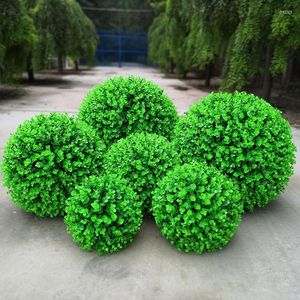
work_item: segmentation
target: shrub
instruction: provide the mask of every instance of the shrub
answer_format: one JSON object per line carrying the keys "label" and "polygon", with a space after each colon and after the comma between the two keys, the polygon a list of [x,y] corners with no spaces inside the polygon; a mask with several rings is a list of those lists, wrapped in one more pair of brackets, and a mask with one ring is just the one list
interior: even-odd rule
{"label": "shrub", "polygon": [[140,78],[130,76],[129,78],[120,77],[116,77],[109,80],[100,85],[95,86],[89,93],[84,100],[79,112],[79,119],[87,123],[96,129],[99,135],[102,139],[108,145],[135,132],[144,132],[160,134],[169,138],[175,124],[178,118],[174,105],[159,87],[153,83]]}
{"label": "shrub", "polygon": [[227,244],[233,235],[240,221],[243,208],[237,184],[212,166],[208,166],[203,163],[199,164],[194,162],[182,166],[178,166],[172,171],[159,183],[159,187],[155,190],[153,198],[153,211],[156,222],[161,229],[164,236],[180,250],[187,252],[192,252],[203,253],[205,250],[209,252],[221,248]]}
{"label": "shrub", "polygon": [[279,111],[263,100],[253,95],[242,92],[231,93],[213,93],[192,107],[185,118],[181,119],[175,130],[175,136],[174,140],[175,148],[179,151],[183,161],[188,162],[192,160],[205,161],[216,166],[220,171],[238,180],[246,209],[252,211],[255,206],[264,207],[283,190],[293,172],[293,165],[295,161],[295,147],[292,141],[291,129],[287,121],[282,118]]}
{"label": "shrub", "polygon": [[3,170],[4,174],[4,183],[8,188],[13,201],[26,211],[33,213],[39,216],[48,216],[52,217],[64,214],[65,201],[76,184],[80,183],[84,177],[90,174],[98,174],[102,164],[102,156],[105,146],[99,139],[94,130],[83,123],[78,122],[66,114],[53,113],[46,116],[41,114],[23,123],[11,136],[4,150]]}
{"label": "shrub", "polygon": [[72,195],[67,201],[65,221],[67,225],[68,230],[72,235],[74,242],[79,243],[83,249],[88,250],[96,249],[99,254],[115,252],[123,248],[132,241],[134,236],[140,228],[142,221],[141,203],[137,199],[137,195],[127,185],[127,181],[111,174],[107,176],[99,177],[92,176],[86,179],[82,185],[76,187]]}
{"label": "shrub", "polygon": [[167,172],[169,170],[179,163],[179,157],[172,145],[166,138],[153,134],[136,133],[124,139],[119,140],[117,143],[113,144],[107,152],[104,158],[104,168],[107,173],[116,173],[125,178],[126,178],[133,189],[138,195],[140,200],[144,203],[144,207],[150,208],[152,193],[158,182]]}

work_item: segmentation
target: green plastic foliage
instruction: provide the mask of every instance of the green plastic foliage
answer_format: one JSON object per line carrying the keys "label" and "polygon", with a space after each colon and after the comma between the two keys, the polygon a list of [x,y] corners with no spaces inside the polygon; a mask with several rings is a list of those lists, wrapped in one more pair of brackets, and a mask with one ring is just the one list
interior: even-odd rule
{"label": "green plastic foliage", "polygon": [[87,176],[97,174],[101,171],[102,161],[102,156],[105,146],[98,138],[95,132],[84,123],[80,123],[66,114],[53,113],[47,116],[41,114],[23,123],[11,136],[4,150],[3,168],[4,176],[4,184],[9,188],[9,192],[14,202],[26,211],[36,214],[38,216],[48,216],[52,217],[64,214],[65,202],[69,196],[75,185],[80,184],[83,179]]}
{"label": "green plastic foliage", "polygon": [[134,236],[140,228],[142,221],[141,203],[137,199],[137,195],[127,185],[127,181],[116,176],[110,175],[108,176],[98,177],[92,176],[84,181],[82,185],[76,187],[72,195],[67,201],[65,221],[68,230],[72,235],[74,242],[78,243],[85,250],[89,250],[96,249],[99,254],[112,253],[122,249],[132,241]]}
{"label": "green plastic foliage", "polygon": [[193,162],[194,163],[178,166],[172,171],[159,183],[159,187],[155,190],[152,203],[155,220],[157,224],[161,229],[163,235],[174,245],[180,250],[187,252],[195,252],[200,254],[206,251],[209,252],[224,247],[229,241],[233,235],[239,224],[243,210],[243,206],[237,184],[212,166],[208,166],[204,163],[200,164]]}
{"label": "green plastic foliage", "polygon": [[295,147],[292,141],[292,136],[290,126],[287,121],[283,119],[279,111],[263,100],[253,95],[242,92],[231,93],[213,93],[194,105],[189,111],[186,118],[182,118],[175,131],[174,143],[185,163],[191,160],[204,161],[215,165],[220,171],[238,180],[243,197],[245,208],[252,211],[255,206],[264,207],[283,190],[293,172],[293,165],[295,161]]}
{"label": "green plastic foliage", "polygon": [[172,144],[164,137],[153,134],[136,133],[124,139],[119,140],[119,141],[111,146],[104,157],[104,168],[107,173],[115,173],[127,179],[134,191],[138,194],[139,198],[143,203],[144,207],[150,208],[153,191],[157,185],[158,181],[164,177],[168,171],[176,165],[180,163],[179,157],[173,148]]}
{"label": "green plastic foliage", "polygon": [[94,127],[104,142],[108,145],[135,132],[143,132],[154,133],[169,137],[178,119],[175,107],[171,101],[158,86],[151,82],[137,77],[131,76],[127,78],[123,77],[116,77],[106,81],[102,84],[94,87],[85,98],[79,112],[79,119]]}

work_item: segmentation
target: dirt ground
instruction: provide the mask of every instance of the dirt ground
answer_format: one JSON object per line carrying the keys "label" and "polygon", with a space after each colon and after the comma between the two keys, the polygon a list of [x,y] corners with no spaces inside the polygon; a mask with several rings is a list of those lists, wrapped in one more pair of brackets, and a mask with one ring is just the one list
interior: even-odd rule
{"label": "dirt ground", "polygon": [[[148,217],[134,241],[128,248],[114,255],[99,256],[93,252],[85,252],[73,243],[61,218],[49,219],[38,218],[22,211],[12,203],[4,188],[0,187],[0,299],[10,300],[19,299],[59,299],[63,300],[96,299],[142,299],[146,300],[221,299],[276,299],[285,300],[300,299],[300,160],[298,151],[295,172],[285,192],[265,209],[257,209],[253,214],[245,214],[239,229],[229,244],[222,250],[211,254],[197,255],[180,253],[162,237],[152,218]],[[5,88],[0,89],[0,158],[4,146],[10,134],[24,121],[41,112],[62,112],[75,113],[84,97],[92,86],[115,75],[138,75],[154,81],[162,87],[174,102],[179,114],[184,113],[190,105],[208,94],[183,81],[164,77],[158,70],[150,68],[132,67],[100,67],[77,74],[71,73],[62,76],[42,74],[33,86],[21,85],[17,89]],[[300,144],[300,130],[293,127],[294,140],[299,150]]]}

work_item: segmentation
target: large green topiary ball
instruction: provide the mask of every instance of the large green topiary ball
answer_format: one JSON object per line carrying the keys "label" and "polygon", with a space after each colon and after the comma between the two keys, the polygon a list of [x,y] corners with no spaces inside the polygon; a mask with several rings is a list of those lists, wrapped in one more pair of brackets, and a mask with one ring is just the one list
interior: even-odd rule
{"label": "large green topiary ball", "polygon": [[82,248],[86,250],[96,249],[99,254],[112,253],[122,249],[126,246],[133,240],[133,236],[138,232],[142,223],[142,219],[141,202],[138,201],[137,196],[127,184],[126,180],[112,175],[100,177],[91,176],[84,181],[82,185],[76,187],[72,195],[67,201],[65,221],[68,230],[72,235],[74,242],[79,243]]}
{"label": "large green topiary ball", "polygon": [[193,106],[188,112],[186,117],[181,120],[175,130],[174,143],[182,158],[186,163],[192,160],[205,161],[214,165],[224,173],[238,181],[243,197],[245,208],[252,211],[255,206],[264,207],[283,190],[293,172],[293,165],[295,161],[295,147],[292,141],[291,128],[287,121],[283,119],[279,111],[263,100],[253,95],[242,92],[231,93],[213,93]]}
{"label": "large green topiary ball", "polygon": [[80,123],[66,114],[53,113],[47,116],[42,114],[24,122],[11,136],[4,150],[3,168],[4,176],[4,185],[9,188],[9,192],[14,202],[26,211],[36,214],[38,216],[48,216],[52,217],[64,214],[65,201],[69,196],[74,187],[82,181],[87,175],[98,174],[102,166],[102,158],[105,147],[104,143],[100,141],[94,130],[84,123]]}
{"label": "large green topiary ball", "polygon": [[166,138],[154,134],[136,133],[118,141],[109,148],[104,158],[104,164],[105,172],[110,173],[115,173],[127,179],[132,188],[138,195],[140,200],[144,203],[144,207],[150,208],[152,193],[160,179],[165,176],[167,172],[180,162],[179,156],[173,148],[173,146]]}
{"label": "large green topiary ball", "polygon": [[174,105],[171,101],[158,86],[151,82],[137,77],[131,76],[127,78],[123,77],[116,77],[106,81],[100,85],[95,86],[88,94],[83,102],[79,112],[79,119],[87,123],[96,129],[99,135],[102,139],[108,145],[135,132],[146,132],[159,134],[169,138],[178,119]]}
{"label": "large green topiary ball", "polygon": [[155,220],[165,237],[180,250],[187,252],[203,253],[205,251],[209,252],[224,247],[229,241],[233,235],[239,224],[243,210],[243,206],[237,184],[212,166],[207,166],[206,164],[190,163],[182,166],[178,166],[172,171],[159,183],[159,187],[155,190],[152,203]]}

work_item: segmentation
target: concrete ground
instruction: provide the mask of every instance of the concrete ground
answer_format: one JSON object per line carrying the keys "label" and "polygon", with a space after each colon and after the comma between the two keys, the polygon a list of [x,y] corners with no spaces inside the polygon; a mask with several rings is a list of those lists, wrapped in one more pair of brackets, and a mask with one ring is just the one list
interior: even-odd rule
{"label": "concrete ground", "polygon": [[[210,254],[198,255],[180,253],[162,237],[152,218],[147,218],[133,243],[126,249],[114,255],[99,256],[95,253],[83,252],[69,237],[62,219],[42,219],[23,212],[11,202],[4,188],[0,187],[0,299],[10,300],[17,299],[59,299],[63,300],[92,299],[141,299],[145,300],[164,299],[178,300],[195,299],[278,299],[283,300],[300,299],[300,155],[298,151],[295,172],[285,192],[265,209],[259,209],[251,214],[245,214],[239,229],[229,244],[221,251]],[[15,97],[1,95],[0,104],[0,155],[9,136],[23,121],[41,112],[49,112],[54,111],[75,113],[83,97],[93,85],[115,75],[139,75],[154,81],[164,88],[174,102],[179,113],[183,113],[197,99],[204,97],[206,93],[188,86],[180,80],[164,78],[156,69],[125,67],[121,69],[113,67],[103,67],[83,72],[78,75],[64,75],[61,81],[55,81],[52,75],[48,81],[38,81],[37,85],[20,87]],[[293,129],[294,139],[299,150],[300,144],[300,129]]]}

